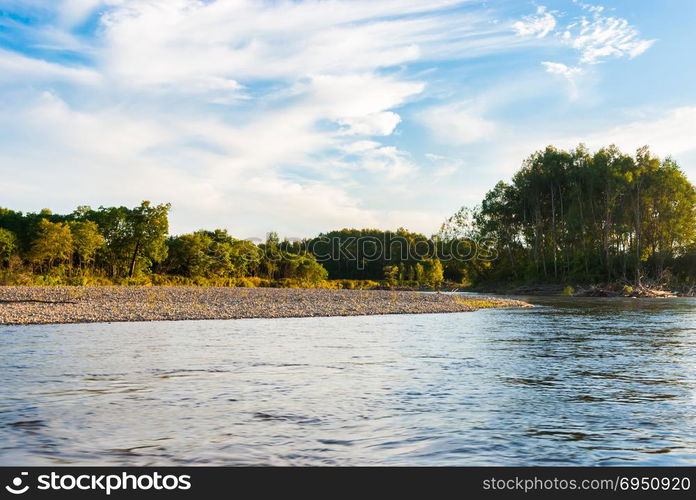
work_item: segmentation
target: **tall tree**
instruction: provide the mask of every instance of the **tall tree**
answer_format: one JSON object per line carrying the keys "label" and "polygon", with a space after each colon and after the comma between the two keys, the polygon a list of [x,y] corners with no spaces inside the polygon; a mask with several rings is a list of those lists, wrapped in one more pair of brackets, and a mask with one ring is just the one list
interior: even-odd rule
{"label": "tall tree", "polygon": [[168,215],[171,205],[167,204],[152,206],[149,201],[143,201],[140,206],[129,211],[126,215],[126,229],[127,239],[132,249],[129,268],[129,277],[134,276],[138,259],[145,258],[151,261],[162,261],[166,256],[167,249],[166,242],[168,231]]}
{"label": "tall tree", "polygon": [[98,225],[92,221],[86,220],[84,221],[71,221],[69,224],[73,238],[73,247],[78,261],[78,265],[83,268],[89,266],[93,263],[98,250],[104,246],[105,242],[104,237],[100,234]]}
{"label": "tall tree", "polygon": [[9,263],[11,257],[17,250],[17,238],[13,232],[6,229],[0,227],[0,265],[5,265]]}
{"label": "tall tree", "polygon": [[38,225],[37,234],[31,245],[30,258],[32,262],[42,267],[45,263],[50,269],[56,262],[69,262],[73,249],[73,237],[69,226],[65,223],[53,223],[45,219],[41,219]]}
{"label": "tall tree", "polygon": [[478,238],[489,237],[496,240],[500,257],[487,269],[473,261],[469,264],[479,281],[494,279],[521,279],[527,281],[603,280],[631,279],[640,286],[643,275],[657,280],[668,263],[688,262],[681,257],[694,249],[695,213],[696,205],[694,189],[676,163],[669,158],[662,161],[652,155],[647,147],[640,148],[633,157],[623,153],[613,145],[591,154],[581,145],[573,151],[564,151],[551,147],[534,153],[524,161],[522,167],[513,177],[511,184],[499,183],[485,197],[480,208],[474,211],[474,231]]}

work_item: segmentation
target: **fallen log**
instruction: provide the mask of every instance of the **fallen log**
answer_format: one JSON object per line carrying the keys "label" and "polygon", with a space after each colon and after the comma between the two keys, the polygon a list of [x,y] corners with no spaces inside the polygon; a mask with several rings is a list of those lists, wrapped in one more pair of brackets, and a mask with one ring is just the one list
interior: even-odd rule
{"label": "fallen log", "polygon": [[56,301],[35,299],[0,299],[0,303],[36,303],[59,304],[77,304],[77,301],[57,300]]}

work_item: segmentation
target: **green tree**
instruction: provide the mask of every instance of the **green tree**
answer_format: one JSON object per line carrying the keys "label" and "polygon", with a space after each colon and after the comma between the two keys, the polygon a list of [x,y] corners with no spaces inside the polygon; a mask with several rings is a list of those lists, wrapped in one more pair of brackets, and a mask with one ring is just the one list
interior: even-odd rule
{"label": "green tree", "polygon": [[12,255],[16,253],[17,249],[17,239],[14,233],[4,228],[0,227],[0,265],[7,265],[9,262]]}
{"label": "green tree", "polygon": [[149,201],[143,201],[140,206],[129,211],[126,215],[126,229],[127,241],[131,249],[131,254],[128,274],[131,278],[135,274],[137,262],[141,259],[146,259],[150,263],[165,260],[167,251],[166,240],[168,229],[168,215],[171,205],[167,204],[152,206]]}
{"label": "green tree", "polygon": [[328,273],[324,267],[310,254],[301,255],[297,262],[295,274],[294,276],[287,276],[289,277],[293,277],[304,282],[313,283],[317,283],[327,279]]}
{"label": "green tree", "polygon": [[[550,146],[529,156],[509,184],[501,182],[487,193],[480,207],[473,211],[474,225],[469,231],[479,238],[491,238],[496,241],[499,258],[493,262],[469,262],[467,266],[479,282],[508,280],[564,282],[568,280],[589,282],[633,279],[639,286],[643,275],[657,281],[665,270],[679,272],[680,266],[690,267],[687,255],[695,249],[694,238],[696,200],[694,188],[674,161],[668,158],[662,161],[651,155],[647,147],[640,148],[633,157],[623,153],[613,145],[591,154],[581,145],[573,151],[562,151]],[[443,234],[452,233],[451,226],[457,215],[443,226]]]}
{"label": "green tree", "polygon": [[399,284],[400,273],[399,266],[395,265],[384,266],[384,280],[385,284],[389,287],[393,287]]}
{"label": "green tree", "polygon": [[93,263],[98,250],[104,246],[105,240],[99,231],[98,225],[92,221],[87,220],[83,221],[71,221],[69,224],[73,239],[73,248],[78,260],[78,265],[83,268],[89,266]]}
{"label": "green tree", "polygon": [[213,240],[203,231],[198,231],[191,234],[186,234],[170,238],[168,241],[168,254],[165,265],[165,269],[171,273],[190,277],[199,276],[209,277],[213,274],[212,269],[212,264],[209,253]]}
{"label": "green tree", "polygon": [[45,219],[41,219],[38,225],[37,234],[31,245],[30,256],[30,261],[40,266],[46,264],[49,269],[57,262],[69,262],[73,249],[73,237],[69,226],[64,223],[53,223]]}
{"label": "green tree", "polygon": [[424,283],[425,271],[423,265],[419,262],[413,266],[414,272],[414,280],[418,282],[419,284]]}
{"label": "green tree", "polygon": [[443,267],[439,259],[428,259],[424,261],[423,268],[424,268],[422,280],[425,285],[435,288],[439,286],[444,280],[444,276]]}

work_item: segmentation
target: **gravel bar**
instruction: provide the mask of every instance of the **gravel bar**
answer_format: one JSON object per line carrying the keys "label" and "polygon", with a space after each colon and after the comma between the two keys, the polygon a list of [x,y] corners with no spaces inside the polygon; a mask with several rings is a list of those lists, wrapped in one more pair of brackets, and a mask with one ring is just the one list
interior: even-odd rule
{"label": "gravel bar", "polygon": [[532,307],[526,303],[518,300],[442,293],[425,293],[404,291],[256,288],[180,287],[28,287],[0,286],[0,324],[10,325],[132,321],[181,320],[338,316],[462,312],[471,311],[484,307]]}

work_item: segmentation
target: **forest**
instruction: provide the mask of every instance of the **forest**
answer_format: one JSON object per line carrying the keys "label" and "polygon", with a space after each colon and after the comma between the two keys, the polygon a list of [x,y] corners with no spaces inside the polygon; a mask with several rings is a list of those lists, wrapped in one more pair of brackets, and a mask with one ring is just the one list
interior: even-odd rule
{"label": "forest", "polygon": [[696,190],[672,158],[657,159],[646,146],[630,156],[611,146],[590,153],[582,144],[569,152],[550,146],[529,156],[509,182],[498,182],[477,207],[463,207],[443,223],[439,232],[429,237],[400,228],[393,232],[374,229],[341,229],[299,241],[281,240],[276,233],[269,233],[265,241],[255,242],[233,238],[226,229],[200,230],[188,234],[169,235],[169,204],[154,205],[147,201],[135,207],[79,207],[68,215],[58,215],[46,209],[28,214],[0,207],[0,284],[73,285],[136,284],[244,286],[321,286],[343,288],[405,287],[436,288],[446,282],[452,286],[496,284],[552,283],[559,284],[629,283],[668,287],[694,286],[696,279]]}
{"label": "forest", "polygon": [[471,262],[466,270],[474,282],[559,283],[604,283],[619,282],[640,285],[647,282],[656,287],[693,286],[696,275],[696,191],[676,162],[670,158],[660,159],[652,155],[647,147],[640,148],[632,157],[611,146],[591,153],[582,145],[573,150],[565,151],[550,146],[529,156],[509,183],[500,182],[486,194],[480,205],[472,210],[464,208],[444,223],[440,234],[446,241],[464,235],[474,238],[486,237],[496,241],[497,258],[491,262]]}
{"label": "forest", "polygon": [[[139,285],[292,286],[320,286],[336,288],[370,288],[399,285],[435,287],[443,281],[442,268],[425,237],[401,230],[399,234],[408,244],[426,242],[424,257],[400,257],[392,267],[381,255],[368,260],[364,253],[375,254],[374,239],[391,233],[369,230],[344,230],[301,241],[280,240],[276,233],[269,233],[263,242],[235,239],[225,229],[199,230],[189,234],[169,235],[168,222],[169,204],[154,205],[145,200],[137,207],[100,207],[96,210],[82,205],[68,215],[53,214],[49,209],[27,214],[0,207],[0,284],[43,285],[105,285],[114,284]],[[336,240],[328,243],[342,246],[336,256],[325,246],[328,236]],[[322,266],[310,249],[327,252]],[[351,242],[356,235],[363,236],[359,246]]]}

